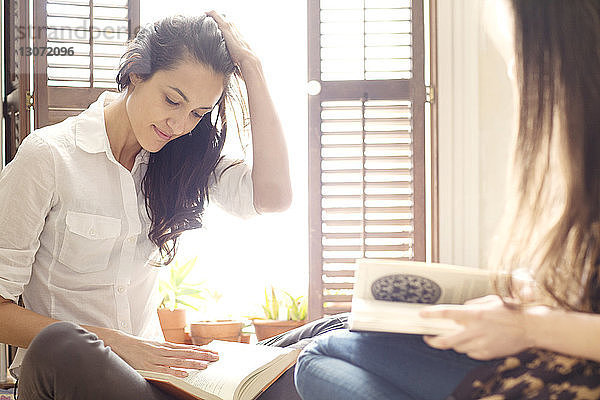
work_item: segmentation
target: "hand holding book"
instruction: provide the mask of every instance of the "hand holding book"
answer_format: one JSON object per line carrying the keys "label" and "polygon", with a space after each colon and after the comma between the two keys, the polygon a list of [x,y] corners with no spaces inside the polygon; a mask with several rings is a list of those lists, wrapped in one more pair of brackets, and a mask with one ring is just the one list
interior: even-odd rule
{"label": "hand holding book", "polygon": [[430,346],[440,349],[452,349],[458,352],[467,354],[471,358],[485,360],[502,357],[518,353],[533,346],[534,341],[528,327],[528,309],[518,309],[508,308],[498,296],[492,295],[471,300],[460,306],[437,305],[425,308],[419,313],[422,318],[438,318],[451,319],[463,328],[458,331],[440,336],[427,337],[423,338]]}

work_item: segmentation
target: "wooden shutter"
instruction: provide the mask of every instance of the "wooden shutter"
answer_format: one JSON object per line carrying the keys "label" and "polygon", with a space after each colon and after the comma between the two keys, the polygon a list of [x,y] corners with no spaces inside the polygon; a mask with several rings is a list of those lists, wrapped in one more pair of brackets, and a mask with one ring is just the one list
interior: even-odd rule
{"label": "wooden shutter", "polygon": [[116,89],[115,78],[118,70],[119,58],[125,52],[127,40],[134,37],[139,27],[139,0],[34,0],[34,23],[35,29],[34,46],[39,48],[43,47],[73,49],[73,55],[47,55],[34,57],[34,72],[35,124],[36,128],[59,122],[70,116],[78,114],[92,103],[103,90]]}
{"label": "wooden shutter", "polygon": [[309,0],[309,79],[313,88],[320,86],[320,92],[309,97],[309,135],[310,249],[309,318],[314,319],[323,315],[349,311],[354,279],[354,262],[358,257],[425,260],[425,215],[424,114],[425,95],[424,68],[423,3],[415,0]]}
{"label": "wooden shutter", "polygon": [[30,76],[29,59],[25,50],[28,45],[30,32],[26,29],[29,25],[29,2],[24,0],[4,0],[4,18],[5,22],[3,38],[5,75],[4,85],[5,89],[4,107],[3,111],[5,126],[5,163],[11,162],[21,141],[26,137],[30,129],[30,100],[29,95]]}

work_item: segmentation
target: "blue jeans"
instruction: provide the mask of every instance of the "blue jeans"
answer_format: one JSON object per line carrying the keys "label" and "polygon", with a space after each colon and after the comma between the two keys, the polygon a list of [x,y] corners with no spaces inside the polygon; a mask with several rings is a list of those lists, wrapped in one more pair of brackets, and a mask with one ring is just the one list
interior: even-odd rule
{"label": "blue jeans", "polygon": [[295,383],[301,397],[306,400],[339,400],[434,399],[438,400],[448,397],[470,370],[485,363],[452,351],[435,349],[427,345],[419,335],[350,332],[346,330],[339,330],[326,335],[309,344],[300,355],[295,371]]}

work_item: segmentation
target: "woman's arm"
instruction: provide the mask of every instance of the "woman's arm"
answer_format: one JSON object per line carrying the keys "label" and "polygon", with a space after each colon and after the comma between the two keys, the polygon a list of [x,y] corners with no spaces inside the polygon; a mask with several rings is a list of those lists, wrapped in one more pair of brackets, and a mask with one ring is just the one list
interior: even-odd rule
{"label": "woman's arm", "polygon": [[433,347],[441,349],[453,349],[458,352],[464,353],[473,358],[482,360],[503,357],[517,353],[532,347],[542,348],[576,357],[580,357],[600,362],[600,315],[559,310],[544,306],[529,307],[522,310],[515,310],[507,308],[498,296],[488,296],[468,303],[461,307],[432,306],[420,313],[424,317],[452,319],[464,327],[460,332],[444,336],[428,337],[424,340]]}
{"label": "woman's arm", "polygon": [[[215,352],[195,346],[153,341],[147,340],[112,329],[85,325],[81,326],[91,332],[92,332],[133,368],[143,370],[162,372],[181,377],[188,375],[178,368],[205,369],[209,362],[218,360],[218,356]],[[23,348],[27,348],[36,335],[47,326],[58,321],[41,315],[19,306],[10,300],[0,297],[0,343],[5,343]]]}
{"label": "woman's arm", "polygon": [[214,11],[206,13],[216,21],[224,35],[227,47],[233,60],[240,68],[246,86],[251,123],[253,158],[253,166],[252,175],[255,207],[258,212],[271,212],[282,211],[290,207],[292,199],[288,155],[282,127],[268,89],[260,62],[234,27]]}
{"label": "woman's arm", "polygon": [[42,329],[51,324],[58,321],[41,315],[19,306],[13,302],[0,296],[0,343],[4,343],[18,347],[27,348],[33,339]]}
{"label": "woman's arm", "polygon": [[254,194],[254,205],[258,212],[273,212],[286,210],[291,204],[292,196],[287,149],[282,128],[264,78],[260,61],[256,58],[244,60],[240,65],[248,93],[248,99],[251,122],[253,157],[253,164],[252,175]]}
{"label": "woman's arm", "polygon": [[572,312],[544,307],[536,307],[526,311],[527,329],[534,347],[538,347],[574,356],[589,359],[600,362],[600,315],[588,313]]}

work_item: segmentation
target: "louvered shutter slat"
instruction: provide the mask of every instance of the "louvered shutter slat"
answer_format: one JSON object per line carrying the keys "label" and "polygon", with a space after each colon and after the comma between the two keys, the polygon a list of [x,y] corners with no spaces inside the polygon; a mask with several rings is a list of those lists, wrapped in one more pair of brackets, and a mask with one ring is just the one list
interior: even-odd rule
{"label": "louvered shutter slat", "polygon": [[[331,277],[335,278],[340,277],[345,278],[349,277],[353,277],[354,275],[353,271],[343,270],[324,270],[323,274],[327,277]],[[351,296],[349,296],[350,298],[351,300]],[[331,301],[331,300],[332,299],[328,300]]]}
{"label": "louvered shutter slat", "polygon": [[366,1],[320,1],[320,61],[321,79],[326,81],[345,80],[400,79],[410,79],[412,75],[411,22],[410,0],[389,2],[364,0]]}
{"label": "louvered shutter slat", "polygon": [[[343,302],[351,302],[353,296],[349,295],[324,295],[323,298],[324,302],[340,303]],[[344,310],[341,307],[340,310]]]}

